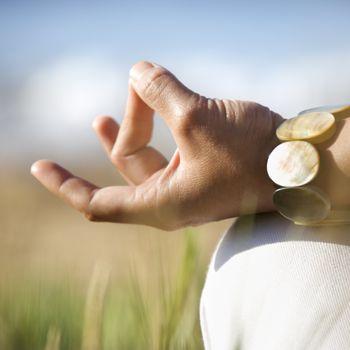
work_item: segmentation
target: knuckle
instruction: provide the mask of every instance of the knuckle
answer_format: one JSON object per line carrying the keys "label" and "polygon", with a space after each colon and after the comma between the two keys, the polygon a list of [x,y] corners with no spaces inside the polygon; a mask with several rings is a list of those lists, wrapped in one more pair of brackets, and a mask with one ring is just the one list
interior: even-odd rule
{"label": "knuckle", "polygon": [[246,114],[250,115],[254,115],[264,113],[265,115],[268,111],[269,113],[269,108],[256,102],[250,101],[241,101],[242,109],[245,110]]}
{"label": "knuckle", "polygon": [[184,104],[179,104],[175,109],[175,117],[177,122],[178,128],[180,132],[187,133],[199,126],[203,123],[203,118],[206,114],[207,110],[206,98],[197,94],[193,94]]}
{"label": "knuckle", "polygon": [[95,203],[96,198],[98,195],[98,190],[94,190],[96,191],[93,191],[90,197],[88,202],[83,211],[83,213],[86,219],[91,222],[96,222],[103,221],[103,217],[96,208]]}
{"label": "knuckle", "polygon": [[159,97],[162,91],[164,91],[170,82],[172,77],[171,73],[165,69],[161,67],[156,67],[144,75],[138,85],[144,95],[146,99],[152,101]]}
{"label": "knuckle", "polygon": [[91,212],[85,212],[84,215],[87,220],[91,222],[96,222],[100,221],[98,217],[98,216]]}
{"label": "knuckle", "polygon": [[114,165],[120,170],[122,171],[125,170],[127,157],[119,150],[114,152],[111,155],[111,160]]}

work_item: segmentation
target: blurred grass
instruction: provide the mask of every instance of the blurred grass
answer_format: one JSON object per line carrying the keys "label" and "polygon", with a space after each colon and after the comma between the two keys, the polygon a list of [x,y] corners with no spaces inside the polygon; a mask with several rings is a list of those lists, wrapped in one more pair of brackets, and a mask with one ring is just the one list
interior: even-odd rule
{"label": "blurred grass", "polygon": [[[31,276],[21,276],[21,279],[0,291],[0,349],[8,350],[39,349],[52,349],[46,344],[55,336],[51,333],[56,332],[60,342],[60,349],[68,350],[79,349],[103,350],[122,349],[202,349],[198,315],[199,298],[205,271],[198,263],[198,248],[192,231],[187,231],[182,257],[175,278],[171,279],[164,273],[160,279],[157,288],[143,288],[135,271],[130,271],[129,278],[122,282],[109,284],[106,279],[108,268],[99,267],[92,275],[88,287],[87,295],[83,292],[84,288],[79,287],[71,278],[50,279]],[[101,282],[107,293],[101,290]]]}
{"label": "blurred grass", "polygon": [[[78,350],[153,349],[157,350],[178,349],[202,349],[198,315],[198,302],[206,268],[215,245],[230,221],[208,224],[191,231],[164,232],[150,227],[131,225],[122,225],[88,222],[78,213],[63,204],[44,189],[27,173],[29,169],[8,169],[0,174],[0,350]],[[104,292],[102,282],[97,282],[96,291],[87,312],[88,291],[94,283],[93,272],[97,262],[108,270],[108,284]],[[75,169],[76,173],[83,175],[88,174],[88,179],[99,184],[115,184],[112,175],[108,175],[110,169],[99,169],[99,173],[90,169]],[[93,342],[100,348],[82,349],[82,345]],[[86,316],[96,312],[101,314],[97,317]],[[103,300],[100,306],[97,300]]]}
{"label": "blurred grass", "polygon": [[74,288],[74,284],[63,280],[50,280],[47,278],[43,280],[33,276],[23,276],[15,283],[1,288],[0,297],[0,348],[5,350],[44,349],[47,335],[50,326],[56,326],[63,334],[61,345],[61,349],[77,349],[80,342],[81,322],[84,300],[82,295],[78,293],[78,289]]}

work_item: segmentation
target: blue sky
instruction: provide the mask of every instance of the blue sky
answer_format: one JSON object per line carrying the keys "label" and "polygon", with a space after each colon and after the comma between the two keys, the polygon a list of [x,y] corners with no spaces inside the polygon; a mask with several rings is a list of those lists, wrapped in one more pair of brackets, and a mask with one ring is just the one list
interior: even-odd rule
{"label": "blue sky", "polygon": [[[10,146],[15,156],[46,157],[57,156],[63,159],[79,154],[79,147],[92,151],[96,146],[89,128],[95,114],[110,113],[120,119],[123,112],[128,72],[131,65],[141,59],[152,60],[169,68],[190,87],[205,95],[256,100],[269,106],[287,117],[305,108],[320,104],[350,102],[350,27],[349,23],[350,1],[182,1],[21,1],[0,1],[0,118],[2,125],[0,132],[0,146]],[[170,136],[161,121],[157,121],[154,142],[170,151],[174,146],[169,140]],[[24,149],[23,144],[27,139],[36,140]]]}
{"label": "blue sky", "polygon": [[192,52],[214,53],[273,64],[289,56],[294,57],[303,54],[341,49],[349,43],[349,31],[348,16],[350,9],[350,1],[214,1],[176,1],[172,2],[158,1],[24,1],[0,1],[0,20],[1,66],[13,69],[29,68],[64,52],[96,50],[118,55],[117,59],[123,62],[136,60],[141,56],[153,58],[162,58],[168,54],[174,54],[183,59]]}

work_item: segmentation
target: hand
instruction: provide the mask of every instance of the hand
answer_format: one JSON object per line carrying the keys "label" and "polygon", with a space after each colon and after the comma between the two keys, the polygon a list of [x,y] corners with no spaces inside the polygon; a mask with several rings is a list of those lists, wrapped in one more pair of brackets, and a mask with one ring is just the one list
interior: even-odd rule
{"label": "hand", "polygon": [[[170,230],[189,225],[194,225],[249,213],[275,210],[271,201],[274,185],[267,177],[266,164],[268,155],[278,143],[274,133],[283,118],[257,103],[229,100],[208,99],[193,92],[180,83],[170,72],[160,66],[141,61],[130,70],[129,93],[125,117],[120,127],[111,117],[100,117],[95,120],[94,127],[111,161],[130,185],[100,188],[72,174],[57,164],[44,160],[33,163],[32,173],[46,188],[75,208],[84,213],[87,218],[93,221],[103,221],[144,224]],[[169,163],[162,154],[148,145],[151,138],[154,110],[164,118],[178,146]]]}

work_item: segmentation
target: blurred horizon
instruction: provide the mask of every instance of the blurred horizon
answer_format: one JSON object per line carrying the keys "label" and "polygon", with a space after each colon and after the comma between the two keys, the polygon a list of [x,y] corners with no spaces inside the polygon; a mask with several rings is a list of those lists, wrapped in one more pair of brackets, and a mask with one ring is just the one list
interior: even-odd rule
{"label": "blurred horizon", "polygon": [[[350,50],[347,45],[349,28],[347,15],[350,11],[350,3],[346,1],[296,1],[288,3],[251,1],[187,2],[166,3],[158,1],[141,2],[106,1],[102,3],[97,1],[53,2],[13,0],[0,2],[0,43],[1,47],[0,70],[0,116],[2,124],[0,131],[0,155],[6,163],[27,167],[36,159],[49,158],[74,164],[78,159],[87,164],[104,164],[103,156],[91,126],[94,117],[103,114],[111,115],[121,122],[125,103],[129,68],[136,62],[142,59],[156,62],[168,68],[191,89],[210,97],[254,100],[269,107],[285,117],[290,117],[304,109],[320,105],[345,103],[350,101]],[[153,144],[161,149],[169,157],[176,146],[161,118],[156,117]]]}

